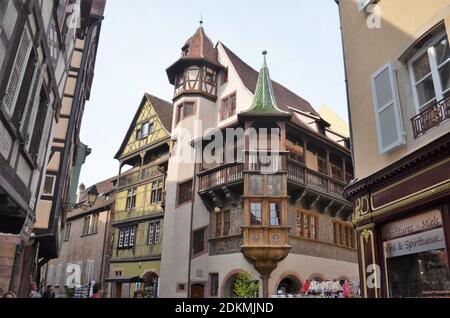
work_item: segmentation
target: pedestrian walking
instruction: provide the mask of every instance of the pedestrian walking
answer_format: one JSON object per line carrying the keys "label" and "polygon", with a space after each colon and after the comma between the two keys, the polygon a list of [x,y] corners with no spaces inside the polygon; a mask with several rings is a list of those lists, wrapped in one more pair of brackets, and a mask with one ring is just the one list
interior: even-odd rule
{"label": "pedestrian walking", "polygon": [[93,296],[92,294],[91,298],[102,298],[103,296],[103,288],[101,284],[98,283],[94,285],[93,290]]}
{"label": "pedestrian walking", "polygon": [[55,293],[53,291],[53,287],[52,285],[48,285],[45,292],[43,294],[41,298],[56,298],[55,295]]}

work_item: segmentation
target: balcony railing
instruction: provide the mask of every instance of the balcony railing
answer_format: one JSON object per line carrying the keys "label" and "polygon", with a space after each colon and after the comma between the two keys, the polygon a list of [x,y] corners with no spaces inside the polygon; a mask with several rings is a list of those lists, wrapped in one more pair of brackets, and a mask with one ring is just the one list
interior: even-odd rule
{"label": "balcony railing", "polygon": [[303,165],[299,163],[289,160],[287,164],[288,179],[296,183],[305,185],[310,188],[317,191],[336,196],[341,197],[343,196],[344,189],[346,185],[345,183],[341,181],[325,175],[321,173],[311,170],[307,168]]}
{"label": "balcony railing", "polygon": [[155,165],[151,166],[147,166],[125,174],[120,176],[118,186],[119,188],[127,186],[138,182],[147,180],[162,174],[163,173],[159,170],[159,166]]}
{"label": "balcony railing", "polygon": [[414,137],[417,138],[433,128],[438,126],[444,121],[450,118],[450,97],[447,98],[429,107],[425,110],[413,118],[412,117],[412,122],[414,133]]}
{"label": "balcony railing", "polygon": [[241,162],[232,164],[213,169],[200,174],[200,187],[199,191],[201,192],[231,183],[243,181],[243,168],[244,166]]}
{"label": "balcony railing", "polygon": [[264,155],[260,153],[252,153],[254,154],[249,154],[248,158],[249,158],[248,170],[254,172],[259,172],[263,174],[273,174],[278,172],[282,170],[285,166],[285,161],[286,155],[276,154],[266,154]]}
{"label": "balcony railing", "polygon": [[[288,180],[305,186],[313,190],[337,197],[342,198],[346,184],[339,180],[307,168],[302,164],[288,159],[287,164],[287,172]],[[224,185],[243,181],[243,176],[244,164],[240,163],[234,163],[209,170],[199,174],[200,181],[200,192],[204,192]],[[266,173],[270,170],[263,170],[265,169],[274,168],[269,171],[280,171],[282,156],[278,156],[278,158],[272,162],[277,162],[264,168],[256,164],[254,165],[249,165],[249,171],[261,171],[261,173]]]}

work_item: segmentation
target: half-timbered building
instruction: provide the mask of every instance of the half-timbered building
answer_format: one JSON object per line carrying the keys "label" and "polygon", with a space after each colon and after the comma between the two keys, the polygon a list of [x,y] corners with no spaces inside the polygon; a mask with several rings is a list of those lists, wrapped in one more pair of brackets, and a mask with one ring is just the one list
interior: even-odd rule
{"label": "half-timbered building", "polygon": [[[52,1],[12,0],[0,2],[0,94],[1,98],[0,115],[0,234],[0,289],[12,290],[22,297],[28,295],[30,281],[37,266],[35,259],[47,260],[57,256],[58,250],[57,224],[62,215],[60,207],[65,198],[64,193],[71,165],[70,157],[75,150],[64,143],[57,147],[51,142],[60,138],[63,126],[69,133],[63,136],[71,143],[78,143],[78,134],[66,127],[79,127],[82,113],[81,106],[88,95],[86,92],[74,91],[72,97],[76,95],[77,105],[66,99],[74,82],[91,83],[93,62],[77,65],[77,50],[83,46],[88,29],[104,6],[105,1]],[[61,162],[51,181],[48,177],[48,162],[57,156]],[[55,194],[53,202],[42,205],[42,194]],[[95,56],[95,50],[87,40],[91,49],[81,60],[88,60],[88,55]],[[78,77],[78,69],[89,70],[89,76]],[[91,86],[79,84],[84,90]],[[96,28],[94,38],[98,38],[98,28]]]}
{"label": "half-timbered building", "polygon": [[[221,42],[214,45],[201,26],[183,46],[180,59],[167,69],[169,80],[174,86],[174,111],[172,123],[172,149],[168,167],[160,292],[161,297],[232,297],[237,273],[246,272],[260,283],[260,297],[281,293],[297,294],[306,280],[354,280],[358,277],[355,238],[351,222],[351,203],[343,197],[344,188],[353,177],[348,137],[335,132],[330,124],[323,119],[308,102],[280,84],[271,80],[265,59],[259,74]],[[257,147],[253,147],[247,131],[256,130]],[[228,131],[240,130],[244,131],[244,135],[229,138]],[[215,158],[212,162],[205,157],[206,152]]]}

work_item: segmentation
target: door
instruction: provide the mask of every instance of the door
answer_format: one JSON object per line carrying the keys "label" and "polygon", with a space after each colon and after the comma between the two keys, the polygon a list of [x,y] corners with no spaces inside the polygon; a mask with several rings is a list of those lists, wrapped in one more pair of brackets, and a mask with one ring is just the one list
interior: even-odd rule
{"label": "door", "polygon": [[116,286],[116,293],[115,298],[120,299],[118,298],[122,298],[122,283],[117,283]]}
{"label": "door", "polygon": [[205,289],[204,285],[196,284],[191,286],[191,298],[202,298],[206,297],[204,295]]}

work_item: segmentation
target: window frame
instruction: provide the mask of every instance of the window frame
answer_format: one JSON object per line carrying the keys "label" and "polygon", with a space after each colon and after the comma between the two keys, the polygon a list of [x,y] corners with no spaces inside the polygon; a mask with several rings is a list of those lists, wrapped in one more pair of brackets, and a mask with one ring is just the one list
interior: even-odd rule
{"label": "window frame", "polygon": [[[445,90],[442,86],[440,71],[441,68],[450,64],[450,57],[445,61],[439,65],[437,64],[436,57],[436,52],[435,45],[446,38],[450,47],[450,40],[445,29],[432,37],[432,39],[424,44],[422,48],[417,52],[407,62],[411,86],[413,93],[416,115],[419,114],[431,106],[444,99],[444,96],[450,94],[450,87]],[[429,77],[430,75],[433,82],[435,97],[423,105],[420,104],[418,93],[416,87]],[[430,64],[430,73],[424,76],[422,79],[416,80],[413,64],[420,59],[424,55],[426,55]]]}
{"label": "window frame", "polygon": [[[46,175],[44,179],[44,182],[42,190],[42,195],[45,196],[53,196],[55,192],[55,188],[57,176],[51,175]],[[52,179],[53,179],[52,189],[51,193],[46,193],[45,190],[45,186],[47,178]]]}
{"label": "window frame", "polygon": [[210,288],[210,296],[214,297],[218,297],[219,295],[219,291],[220,279],[219,281],[220,276],[219,273],[211,273],[209,274]]}
{"label": "window frame", "polygon": [[[191,250],[192,257],[196,257],[204,254],[207,253],[208,250],[207,245],[207,238],[208,234],[207,227],[204,227],[197,229],[192,232],[192,252]],[[195,240],[196,236],[195,234],[199,232],[200,231],[204,232],[203,233],[202,240],[202,250],[196,252],[196,242]]]}
{"label": "window frame", "polygon": [[[269,222],[269,226],[272,227],[280,227],[284,224],[282,223],[283,221],[282,213],[283,211],[282,202],[278,200],[269,200],[268,204]],[[271,223],[273,218],[271,214],[272,210],[271,211],[271,206],[272,204],[276,204],[278,206],[278,210],[279,216],[277,217],[278,221],[279,224],[276,225]]]}
{"label": "window frame", "polygon": [[[314,241],[320,241],[320,222],[319,215],[317,214],[301,210],[297,210],[296,221],[296,236],[302,239]],[[308,220],[308,235],[305,235],[305,216]],[[313,237],[312,232],[313,234],[312,227],[311,219],[314,219],[314,229],[315,237]],[[301,219],[299,224],[299,215]]]}
{"label": "window frame", "polygon": [[[219,121],[224,121],[229,119],[233,117],[237,114],[237,93],[236,91],[232,93],[221,99],[220,106],[220,116]],[[225,115],[225,105],[227,105],[227,112]],[[234,98],[234,106],[232,102],[232,101]]]}
{"label": "window frame", "polygon": [[[341,220],[336,219],[332,221],[333,227],[333,243],[338,246],[341,247],[353,249],[356,249],[356,231],[352,224],[345,222]],[[337,228],[339,232],[335,232]]]}
{"label": "window frame", "polygon": [[[250,223],[249,221],[250,226],[263,226],[264,219],[263,214],[264,216],[264,202],[261,200],[253,200],[249,201],[249,206],[248,204],[249,211]],[[257,221],[258,219],[258,217],[254,216],[252,212],[252,205],[254,205],[255,204],[259,204],[261,208],[260,211],[260,222],[261,223],[257,224],[252,221],[254,217]]]}
{"label": "window frame", "polygon": [[[192,202],[195,190],[194,192],[194,179],[192,178],[190,178],[177,184],[176,201],[176,206],[177,208],[188,204]],[[189,199],[186,201],[180,202],[180,187],[190,182],[191,184],[190,195],[190,199]]]}
{"label": "window frame", "polygon": [[[220,210],[222,211],[216,213],[215,218],[216,216],[215,229],[215,237],[216,239],[229,237],[231,232],[231,211],[226,209],[224,210]],[[225,217],[228,216],[227,218]]]}
{"label": "window frame", "polygon": [[71,222],[67,222],[66,224],[64,236],[64,242],[68,242],[70,241],[71,227],[72,223]]}
{"label": "window frame", "polygon": [[152,182],[151,185],[150,204],[153,205],[160,204],[162,201],[162,194],[164,186],[164,181],[163,179],[159,179],[157,180]]}
{"label": "window frame", "polygon": [[161,221],[152,221],[154,222],[150,222],[148,228],[148,235],[147,244],[152,246],[159,245],[161,242]]}
{"label": "window frame", "polygon": [[126,208],[125,206],[126,211],[132,211],[136,209],[137,195],[137,188],[131,188],[133,189],[128,189],[127,191]]}
{"label": "window frame", "polygon": [[[176,125],[180,123],[182,121],[197,114],[197,102],[195,101],[184,101],[177,105],[176,106]],[[185,106],[187,104],[191,104],[193,108],[192,110],[192,114],[186,115],[185,110],[186,109]]]}
{"label": "window frame", "polygon": [[124,250],[131,249],[135,248],[136,244],[137,232],[137,225],[128,225],[130,226],[125,226],[118,228],[119,232],[119,237],[117,247],[118,250]]}

